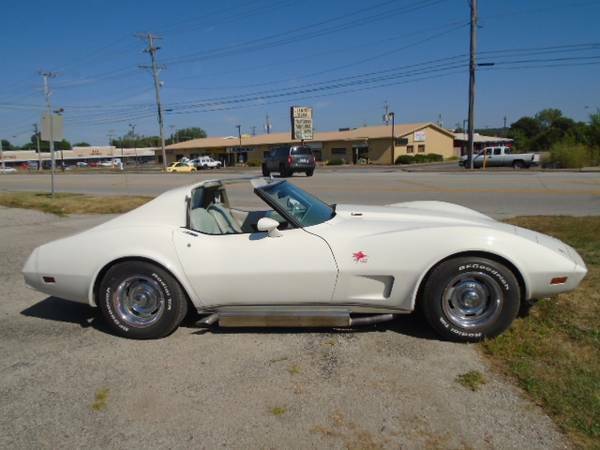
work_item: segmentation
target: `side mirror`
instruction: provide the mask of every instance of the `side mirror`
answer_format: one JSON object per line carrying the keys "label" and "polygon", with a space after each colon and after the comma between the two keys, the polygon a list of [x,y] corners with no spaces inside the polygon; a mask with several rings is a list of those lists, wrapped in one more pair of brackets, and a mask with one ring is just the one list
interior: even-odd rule
{"label": "side mirror", "polygon": [[257,225],[257,229],[263,232],[267,232],[269,237],[281,237],[282,233],[276,228],[280,225],[278,221],[268,217],[263,217],[258,221]]}

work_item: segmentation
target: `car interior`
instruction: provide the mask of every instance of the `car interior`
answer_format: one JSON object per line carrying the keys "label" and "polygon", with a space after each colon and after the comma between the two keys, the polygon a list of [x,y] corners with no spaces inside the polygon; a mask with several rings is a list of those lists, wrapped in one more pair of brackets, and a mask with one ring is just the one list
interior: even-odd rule
{"label": "car interior", "polygon": [[200,233],[214,235],[258,233],[257,224],[262,217],[269,217],[277,220],[281,225],[277,228],[281,230],[289,228],[289,224],[277,211],[269,210],[249,211],[230,207],[226,190],[220,183],[213,186],[205,186],[195,189],[192,194],[189,207],[189,228]]}

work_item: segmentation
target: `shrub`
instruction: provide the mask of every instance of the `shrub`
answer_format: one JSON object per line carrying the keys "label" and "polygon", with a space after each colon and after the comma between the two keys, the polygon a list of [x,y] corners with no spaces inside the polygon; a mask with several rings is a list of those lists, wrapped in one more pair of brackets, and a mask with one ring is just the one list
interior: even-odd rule
{"label": "shrub", "polygon": [[580,168],[600,164],[600,150],[589,147],[583,144],[579,144],[569,141],[562,141],[552,145],[548,158],[548,162],[554,167],[565,168]]}
{"label": "shrub", "polygon": [[334,166],[341,165],[345,164],[345,161],[342,159],[338,158],[334,158],[326,162],[327,167],[328,166]]}
{"label": "shrub", "polygon": [[255,160],[251,160],[253,161],[248,161],[247,164],[248,167],[257,167],[261,166],[261,161]]}
{"label": "shrub", "polygon": [[396,158],[395,163],[396,164],[411,164],[415,163],[415,159],[412,155],[404,154],[406,155],[401,155]]}
{"label": "shrub", "polygon": [[438,162],[443,161],[443,156],[438,154],[432,153],[428,154],[419,154],[415,155],[415,162],[418,163]]}

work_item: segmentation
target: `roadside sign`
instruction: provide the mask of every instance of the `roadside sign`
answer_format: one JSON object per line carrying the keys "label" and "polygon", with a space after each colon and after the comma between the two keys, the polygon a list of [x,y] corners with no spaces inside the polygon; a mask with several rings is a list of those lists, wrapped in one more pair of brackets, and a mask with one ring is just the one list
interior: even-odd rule
{"label": "roadside sign", "polygon": [[290,108],[291,124],[291,137],[295,140],[313,140],[313,111],[311,107],[297,106],[293,106]]}
{"label": "roadside sign", "polygon": [[[52,121],[52,137],[55,142],[64,140],[64,120],[63,115],[53,114],[51,115]],[[50,141],[51,137],[50,128],[50,115],[44,114],[42,118],[41,137],[42,141]]]}

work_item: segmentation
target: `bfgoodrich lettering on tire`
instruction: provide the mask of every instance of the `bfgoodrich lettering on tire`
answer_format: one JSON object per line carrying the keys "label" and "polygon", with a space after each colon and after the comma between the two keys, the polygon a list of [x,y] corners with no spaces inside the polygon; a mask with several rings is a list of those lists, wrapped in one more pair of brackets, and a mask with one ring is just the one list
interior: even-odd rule
{"label": "bfgoodrich lettering on tire", "polygon": [[446,339],[462,342],[472,342],[497,336],[509,327],[519,311],[521,295],[519,285],[514,274],[504,265],[489,259],[477,257],[460,257],[444,261],[434,268],[425,283],[421,300],[423,312],[427,320],[437,333]]}
{"label": "bfgoodrich lettering on tire", "polygon": [[168,335],[177,328],[187,313],[187,301],[184,293],[179,284],[168,272],[153,264],[142,261],[127,261],[113,265],[106,273],[101,282],[99,290],[98,303],[105,319],[116,334],[126,337],[140,339],[160,338]]}

